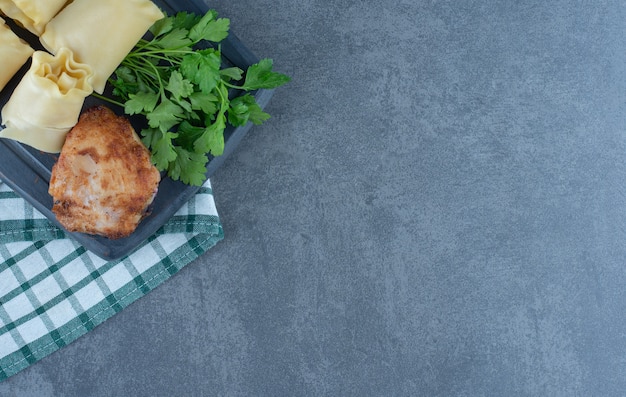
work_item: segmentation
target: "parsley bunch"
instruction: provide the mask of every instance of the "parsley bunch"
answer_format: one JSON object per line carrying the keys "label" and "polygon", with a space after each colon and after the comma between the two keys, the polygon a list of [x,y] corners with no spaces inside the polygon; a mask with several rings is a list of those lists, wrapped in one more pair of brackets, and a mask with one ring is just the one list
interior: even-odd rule
{"label": "parsley bunch", "polygon": [[[291,80],[288,76],[272,71],[272,59],[264,59],[250,67],[245,71],[237,67],[223,67],[219,43],[228,36],[230,21],[225,18],[218,18],[216,11],[210,10],[202,16],[186,12],[181,12],[157,21],[150,29],[152,40],[142,39],[126,57],[109,80],[113,88],[113,95],[122,101],[102,98],[124,107],[125,113],[129,115],[139,114],[146,117],[149,126],[140,132],[143,142],[151,152],[152,161],[159,170],[166,171],[169,177],[190,185],[200,185],[204,182],[208,155],[220,156],[224,149],[224,131],[228,123],[236,127],[244,125],[249,122],[259,125],[271,116],[263,111],[248,91],[277,88]],[[242,90],[247,92],[229,100],[229,90]]]}

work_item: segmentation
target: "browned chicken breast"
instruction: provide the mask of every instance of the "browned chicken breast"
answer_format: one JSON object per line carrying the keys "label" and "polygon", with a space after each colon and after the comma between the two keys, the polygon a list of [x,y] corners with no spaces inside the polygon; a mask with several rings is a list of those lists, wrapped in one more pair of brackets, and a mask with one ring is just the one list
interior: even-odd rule
{"label": "browned chicken breast", "polygon": [[150,161],[150,153],[141,142],[127,119],[116,115],[109,109],[103,106],[96,106],[82,114],[77,124],[68,134],[57,163],[53,167],[49,188],[49,192],[54,201],[52,210],[61,224],[69,231],[100,235],[113,239],[127,237],[135,230],[155,196],[160,182],[160,174]]}

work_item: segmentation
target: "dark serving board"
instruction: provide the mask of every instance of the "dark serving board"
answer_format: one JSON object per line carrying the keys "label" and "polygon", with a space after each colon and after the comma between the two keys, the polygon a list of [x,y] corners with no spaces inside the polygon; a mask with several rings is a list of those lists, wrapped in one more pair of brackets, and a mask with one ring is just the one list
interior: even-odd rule
{"label": "dark serving board", "polygon": [[[53,198],[47,193],[52,167],[59,156],[42,152],[12,140],[0,139],[0,178],[18,194],[26,200],[58,227],[62,228],[51,211]],[[151,207],[151,213],[140,224],[133,234],[126,238],[114,240],[81,233],[66,233],[91,252],[107,260],[117,259],[130,253],[155,232],[187,201],[200,189],[163,177],[158,192]],[[257,57],[242,44],[233,32],[220,44],[225,63],[245,69],[258,61]],[[247,126],[235,128],[228,125],[224,134],[225,146],[224,155],[210,158],[206,174],[209,178],[233,151],[252,126],[249,122]],[[191,11],[199,14],[208,11],[208,6],[201,0],[176,1],[170,0],[153,0],[156,4],[169,14],[179,11]],[[29,67],[27,63],[0,94],[0,107],[4,106],[22,76]],[[14,31],[27,41],[36,49],[42,49],[37,38],[7,21]],[[273,90],[259,90],[253,93],[261,109],[266,106],[273,94]],[[87,97],[84,108],[104,103],[93,97]],[[142,119],[130,119],[137,131],[144,128]],[[119,115],[123,115],[123,109],[105,103]]]}

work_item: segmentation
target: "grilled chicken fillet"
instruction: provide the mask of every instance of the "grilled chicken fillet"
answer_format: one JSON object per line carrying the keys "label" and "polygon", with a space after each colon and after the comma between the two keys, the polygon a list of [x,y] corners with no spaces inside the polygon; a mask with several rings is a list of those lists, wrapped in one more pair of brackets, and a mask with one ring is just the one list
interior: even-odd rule
{"label": "grilled chicken fillet", "polygon": [[109,109],[103,106],[96,106],[83,113],[75,127],[68,134],[57,162],[53,167],[48,191],[55,201],[52,209],[58,221],[69,231],[100,235],[113,239],[127,237],[135,230],[155,196],[160,182],[160,174],[150,161],[150,153],[141,142],[127,119],[116,115]]}

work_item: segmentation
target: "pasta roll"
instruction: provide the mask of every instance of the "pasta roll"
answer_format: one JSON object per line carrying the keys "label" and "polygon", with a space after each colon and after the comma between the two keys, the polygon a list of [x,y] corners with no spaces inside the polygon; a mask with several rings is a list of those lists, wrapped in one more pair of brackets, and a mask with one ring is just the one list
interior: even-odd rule
{"label": "pasta roll", "polygon": [[74,0],[49,22],[40,38],[41,43],[49,52],[56,53],[62,46],[72,49],[79,62],[91,65],[94,70],[92,85],[95,92],[102,94],[107,80],[126,56],[152,25],[156,21],[164,17],[163,13],[151,0]]}
{"label": "pasta roll", "polygon": [[77,123],[85,98],[93,92],[89,80],[93,73],[92,68],[88,65],[82,64],[75,61],[72,51],[66,48],[60,48],[56,56],[43,51],[34,51],[32,64],[29,70],[22,79],[1,112],[2,121],[6,126],[5,130],[0,130],[0,137],[13,139],[21,142],[43,151],[54,153],[60,152],[67,132]]}
{"label": "pasta roll", "polygon": [[0,10],[9,17],[13,19],[34,34],[40,36],[43,32],[46,24],[61,10],[68,0],[0,0]]}
{"label": "pasta roll", "polygon": [[0,60],[2,60],[2,67],[0,67],[0,92],[9,81],[27,61],[34,51],[29,45],[12,32],[10,28],[5,25],[5,21],[0,17]]}

